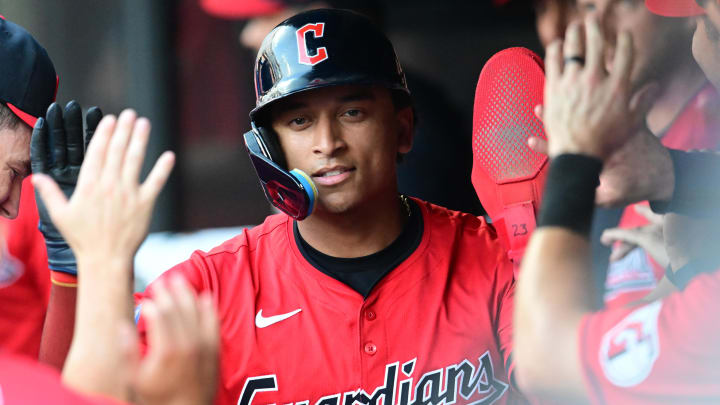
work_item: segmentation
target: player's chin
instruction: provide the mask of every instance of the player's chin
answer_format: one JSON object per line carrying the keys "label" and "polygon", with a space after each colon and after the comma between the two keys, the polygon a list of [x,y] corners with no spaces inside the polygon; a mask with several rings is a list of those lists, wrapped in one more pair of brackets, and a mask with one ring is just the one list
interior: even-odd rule
{"label": "player's chin", "polygon": [[330,214],[342,214],[351,211],[357,207],[359,201],[356,195],[351,191],[332,190],[325,192],[321,191],[318,203],[318,208]]}

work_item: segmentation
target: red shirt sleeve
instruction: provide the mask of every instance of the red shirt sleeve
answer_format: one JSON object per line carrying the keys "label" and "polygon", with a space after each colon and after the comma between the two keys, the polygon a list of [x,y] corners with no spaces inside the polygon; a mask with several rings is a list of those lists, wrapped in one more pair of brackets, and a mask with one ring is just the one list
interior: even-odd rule
{"label": "red shirt sleeve", "polygon": [[663,300],[632,308],[619,308],[606,310],[585,316],[579,330],[579,356],[588,393],[596,404],[612,403],[636,404],[716,403],[720,402],[720,310],[720,270],[714,273],[697,276],[684,291],[674,294]]}

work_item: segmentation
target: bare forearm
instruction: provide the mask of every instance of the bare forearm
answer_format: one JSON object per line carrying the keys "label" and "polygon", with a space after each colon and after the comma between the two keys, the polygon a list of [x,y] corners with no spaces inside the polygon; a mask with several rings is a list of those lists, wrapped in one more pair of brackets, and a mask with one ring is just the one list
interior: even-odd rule
{"label": "bare forearm", "polygon": [[[581,318],[584,313],[592,310],[596,301],[590,269],[589,243],[586,238],[565,228],[555,227],[545,227],[537,230],[534,234],[524,257],[516,294],[515,342],[515,354],[518,364],[523,363],[523,373],[519,375],[519,383],[534,394],[555,396],[554,386],[558,381],[576,382],[565,387],[582,387],[577,352],[576,332]],[[547,366],[553,363],[555,372],[549,374]],[[553,348],[562,348],[562,356]],[[576,396],[580,397],[585,393],[577,390]]]}
{"label": "bare forearm", "polygon": [[131,265],[129,260],[114,261],[79,258],[78,265],[82,279],[78,286],[76,327],[72,344],[63,372],[63,379],[65,383],[80,391],[95,394],[101,394],[117,398],[125,398],[127,394],[127,383],[120,373],[127,361],[122,348],[120,325],[132,319],[132,296],[131,281],[128,276]]}

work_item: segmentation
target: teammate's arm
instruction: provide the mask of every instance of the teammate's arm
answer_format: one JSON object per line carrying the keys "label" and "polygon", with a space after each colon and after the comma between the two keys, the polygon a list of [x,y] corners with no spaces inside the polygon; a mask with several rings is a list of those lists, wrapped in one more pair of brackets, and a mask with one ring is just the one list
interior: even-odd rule
{"label": "teammate's arm", "polygon": [[118,371],[127,366],[127,360],[118,345],[107,344],[118,338],[118,326],[132,319],[131,298],[132,259],[146,233],[155,199],[165,183],[174,162],[173,154],[165,154],[160,158],[144,183],[139,184],[139,175],[151,126],[146,119],[137,119],[133,111],[124,111],[117,120],[110,116],[101,121],[79,174],[77,187],[69,200],[56,182],[46,175],[38,174],[33,178],[36,189],[47,206],[52,221],[75,253],[82,280],[78,287],[77,325],[63,375],[66,382],[79,390],[122,398],[127,394],[127,381],[118,377]]}
{"label": "teammate's arm", "polygon": [[593,310],[596,300],[590,261],[589,232],[602,162],[637,132],[649,104],[648,87],[633,95],[630,91],[629,77],[632,65],[632,41],[628,33],[619,33],[612,72],[606,72],[603,65],[604,42],[599,23],[590,17],[585,24],[585,44],[580,24],[572,24],[568,29],[565,43],[555,42],[547,50],[545,100],[543,117],[549,140],[548,151],[552,159],[539,221],[539,227],[532,236],[523,260],[518,285],[515,308],[515,332],[516,378],[521,389],[530,394],[543,397],[572,399],[574,404],[586,397],[578,351],[578,329],[583,315]]}
{"label": "teammate's arm", "polygon": [[[83,124],[81,107],[76,101],[70,101],[63,111],[57,103],[51,104],[44,118],[39,119],[34,129],[31,147],[33,173],[47,173],[58,184],[67,198],[73,193],[84,156],[84,152],[102,116],[101,109],[91,106],[86,115],[86,130],[83,137]],[[40,222],[39,227],[45,241],[51,281],[50,295],[39,356],[40,360],[61,370],[70,345],[74,328],[77,278],[77,264],[73,253],[65,240],[53,223],[41,198],[36,194],[36,200]]]}

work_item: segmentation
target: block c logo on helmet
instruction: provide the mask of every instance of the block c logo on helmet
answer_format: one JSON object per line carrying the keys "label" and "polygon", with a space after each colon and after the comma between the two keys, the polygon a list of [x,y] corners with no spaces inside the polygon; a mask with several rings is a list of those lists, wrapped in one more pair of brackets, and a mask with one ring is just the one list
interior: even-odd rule
{"label": "block c logo on helmet", "polygon": [[321,38],[324,34],[324,29],[325,23],[320,22],[318,23],[309,23],[303,26],[296,31],[297,42],[299,59],[299,63],[307,65],[315,65],[329,58],[326,47],[321,47],[317,48],[315,55],[309,55],[306,40],[306,33],[311,32],[314,38]]}

